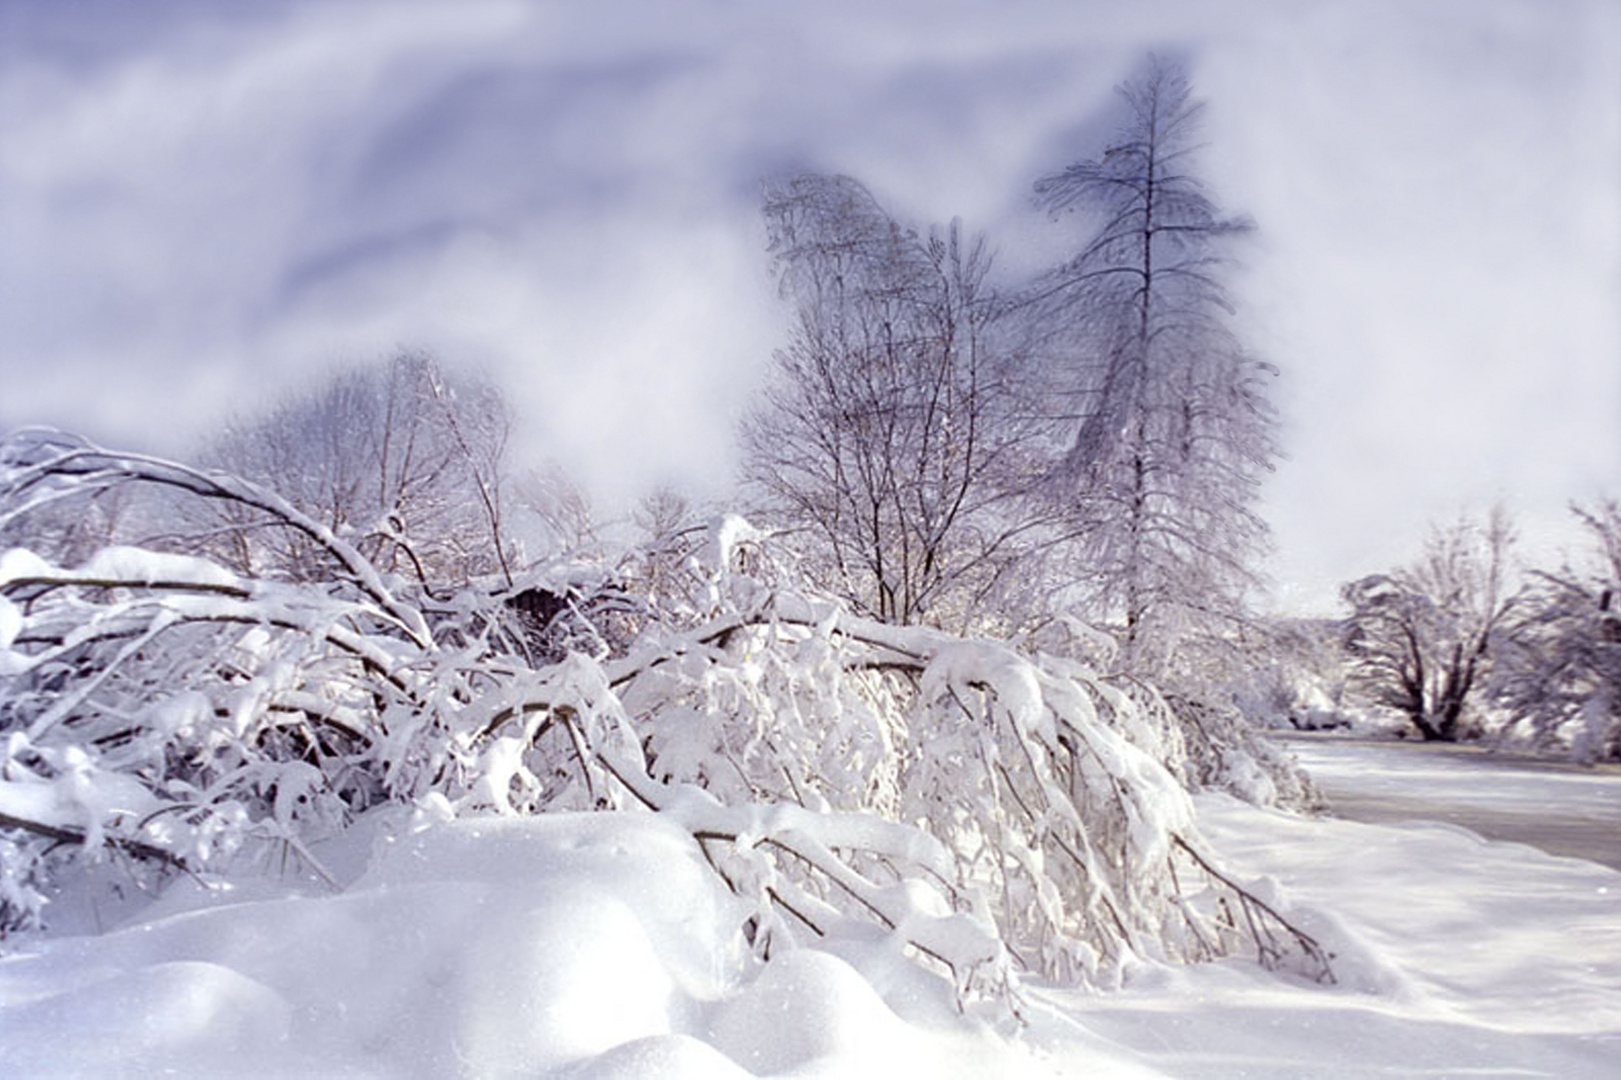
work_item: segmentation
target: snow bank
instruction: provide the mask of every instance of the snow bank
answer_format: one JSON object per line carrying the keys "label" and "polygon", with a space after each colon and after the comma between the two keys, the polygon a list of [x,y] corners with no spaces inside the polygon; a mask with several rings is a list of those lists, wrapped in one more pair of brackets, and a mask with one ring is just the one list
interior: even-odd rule
{"label": "snow bank", "polygon": [[[237,899],[239,890],[174,889],[131,924],[103,935],[39,942],[35,953],[0,958],[0,1074],[10,1077],[80,1075],[464,1076],[677,1077],[877,1075],[923,1061],[931,1075],[976,1075],[986,1054],[1010,1062],[1018,1056],[967,1025],[955,1034],[931,1035],[900,1020],[849,962],[823,952],[789,952],[758,968],[740,934],[744,907],[723,887],[687,833],[651,814],[621,813],[462,820],[379,837],[365,871],[341,894]],[[964,1054],[972,1069],[956,1072],[950,1058]]]}
{"label": "snow bank", "polygon": [[232,892],[165,900],[140,923],[100,939],[69,939],[0,963],[0,1000],[7,1008],[6,1038],[0,1056],[6,1075],[94,1074],[123,1070],[201,1075],[242,1070],[277,1075],[497,1076],[533,1073],[579,1063],[623,1044],[695,1026],[702,1005],[741,977],[732,904],[685,834],[647,815],[594,815],[450,823],[378,843],[370,869],[342,895],[232,902]]}
{"label": "snow bank", "polygon": [[1010,1041],[956,1012],[947,982],[901,959],[894,938],[783,952],[762,966],[750,957],[738,924],[747,907],[724,889],[687,833],[651,813],[472,819],[426,825],[379,817],[369,852],[320,851],[349,887],[315,892],[299,877],[247,879],[212,892],[178,887],[104,936],[36,940],[32,953],[0,958],[0,1075],[14,1077],[130,1075],[340,1077],[546,1076],[576,1080],[683,1077],[1297,1077],[1383,1074],[1611,1076],[1621,1036],[1621,873],[1432,826],[1385,828],[1261,811],[1224,796],[1200,796],[1199,813],[1212,846],[1263,893],[1273,881],[1350,964],[1334,990],[1267,975],[1241,959],[1192,967],[1139,964],[1121,991],[1103,994],[1027,984],[1029,1026]]}

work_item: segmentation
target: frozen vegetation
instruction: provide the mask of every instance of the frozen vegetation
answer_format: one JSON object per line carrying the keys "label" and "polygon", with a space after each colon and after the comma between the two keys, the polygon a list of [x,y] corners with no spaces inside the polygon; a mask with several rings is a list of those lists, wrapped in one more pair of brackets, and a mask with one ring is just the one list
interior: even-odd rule
{"label": "frozen vegetation", "polygon": [[[404,805],[454,816],[641,807],[684,829],[731,890],[753,903],[745,934],[762,957],[789,943],[886,929],[950,973],[963,1000],[989,995],[1016,1016],[1020,971],[1108,984],[1138,958],[1205,959],[1252,947],[1264,963],[1331,980],[1323,951],[1268,902],[1236,885],[1202,849],[1186,788],[1225,775],[1254,788],[1253,735],[1189,749],[1173,709],[1146,685],[1108,680],[1077,661],[932,630],[876,623],[799,587],[744,522],[721,517],[684,552],[597,579],[595,602],[619,601],[615,619],[569,621],[588,602],[571,583],[441,596],[383,573],[350,542],[249,481],[45,435],[25,433],[6,447],[10,495],[29,508],[126,483],[154,484],[257,508],[318,546],[334,569],[331,583],[248,578],[202,558],[113,546],[70,568],[16,548],[3,559],[6,759],[0,806],[8,826],[4,918],[12,930],[40,922],[53,881],[106,850],[163,871],[200,872],[249,842],[278,846],[319,866],[309,847],[370,812]],[[543,627],[511,597],[569,597]],[[596,652],[558,646],[579,632],[596,636]]]}

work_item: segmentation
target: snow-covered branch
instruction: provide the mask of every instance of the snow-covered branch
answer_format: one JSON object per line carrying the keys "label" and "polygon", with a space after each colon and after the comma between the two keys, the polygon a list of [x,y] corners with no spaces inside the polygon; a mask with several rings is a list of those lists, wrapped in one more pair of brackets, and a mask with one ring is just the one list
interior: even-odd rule
{"label": "snow-covered branch", "polygon": [[[1157,696],[1115,685],[1074,660],[1021,653],[1005,644],[868,619],[810,588],[771,553],[771,538],[725,517],[641,608],[616,651],[538,661],[500,588],[411,594],[359,569],[338,582],[264,581],[192,555],[114,546],[67,568],[20,549],[0,556],[0,769],[8,793],[26,792],[38,814],[0,806],[8,832],[205,872],[256,838],[300,847],[379,807],[436,805],[458,815],[642,808],[681,824],[752,913],[739,931],[764,955],[830,934],[891,934],[922,962],[946,968],[962,996],[991,993],[1017,1009],[1016,971],[1110,984],[1134,957],[1183,962],[1224,954],[1250,940],[1258,955],[1321,976],[1325,954],[1220,871],[1199,840],[1192,806],[1176,774],[1186,748]],[[67,443],[53,456],[11,453],[3,513],[34,502],[42,487],[180,478],[204,499],[247,490],[231,479]],[[577,595],[588,579],[617,596],[615,576],[570,574],[549,592],[577,618],[620,610]],[[17,883],[44,873],[44,847],[24,845],[8,897],[38,896]],[[19,899],[6,916],[17,926],[38,914]],[[332,535],[332,554],[361,561],[361,552]]]}

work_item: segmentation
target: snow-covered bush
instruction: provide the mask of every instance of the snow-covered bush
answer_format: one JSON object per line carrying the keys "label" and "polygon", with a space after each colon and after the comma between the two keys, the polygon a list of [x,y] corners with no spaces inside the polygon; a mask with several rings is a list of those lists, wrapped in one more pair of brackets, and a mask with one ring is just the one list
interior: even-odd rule
{"label": "snow-covered bush", "polygon": [[1288,730],[1323,730],[1349,727],[1355,720],[1346,703],[1350,661],[1342,648],[1346,629],[1338,620],[1300,617],[1271,617],[1260,625],[1259,641],[1249,651],[1237,677],[1230,679],[1232,700],[1246,718],[1263,727]]}
{"label": "snow-covered bush", "polygon": [[265,489],[233,477],[31,431],[0,445],[0,519],[15,521],[57,500],[139,484],[251,507],[318,545],[333,574],[319,583],[249,578],[195,555],[112,546],[67,567],[20,548],[0,556],[0,831],[8,848],[0,883],[0,917],[10,929],[38,923],[60,859],[116,859],[202,874],[224,867],[242,846],[276,845],[315,864],[307,845],[378,806],[414,807],[444,815],[517,815],[564,809],[648,809],[684,826],[732,891],[754,903],[739,930],[761,955],[823,937],[890,935],[920,959],[948,970],[961,994],[989,993],[1015,1004],[1020,971],[1108,984],[1139,958],[1190,961],[1253,947],[1264,963],[1329,978],[1323,950],[1204,854],[1182,779],[1187,753],[1168,711],[1070,661],[1022,655],[1004,644],[873,622],[805,589],[760,534],[735,517],[716,521],[682,558],[666,557],[657,595],[634,595],[635,575],[580,572],[526,579],[571,613],[570,651],[548,656],[510,592],[469,586],[449,598],[376,568],[351,543]]}
{"label": "snow-covered bush", "polygon": [[1205,699],[1166,694],[1165,705],[1176,717],[1187,748],[1180,770],[1181,779],[1192,790],[1223,790],[1257,806],[1277,806],[1297,810],[1320,810],[1325,803],[1310,776],[1286,750],[1278,746],[1235,705],[1214,703]]}

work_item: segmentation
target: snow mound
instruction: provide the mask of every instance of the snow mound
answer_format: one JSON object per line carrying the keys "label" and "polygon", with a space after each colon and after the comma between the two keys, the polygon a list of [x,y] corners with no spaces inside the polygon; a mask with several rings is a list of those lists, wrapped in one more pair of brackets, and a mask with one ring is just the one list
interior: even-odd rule
{"label": "snow mound", "polygon": [[558,1074],[560,1080],[746,1080],[754,1075],[745,1071],[719,1050],[692,1036],[671,1034],[630,1041]]}
{"label": "snow mound", "polygon": [[31,952],[0,958],[0,1076],[548,1077],[557,1080],[960,1077],[1341,1076],[1350,1073],[1611,1076],[1621,1024],[1613,993],[1621,963],[1616,907],[1621,876],[1606,868],[1430,827],[1385,828],[1266,812],[1219,795],[1199,799],[1213,841],[1270,901],[1281,883],[1301,900],[1295,911],[1340,952],[1347,978],[1334,990],[1270,976],[1238,960],[1192,967],[1143,964],[1125,988],[1110,994],[1032,983],[1028,1029],[1008,1040],[956,1011],[949,982],[899,958],[896,938],[777,952],[762,965],[741,942],[742,905],[707,867],[695,840],[657,815],[632,812],[473,819],[413,827],[398,816],[373,819],[370,848],[318,850],[347,889],[304,897],[299,877],[247,880],[209,891],[179,886],[104,935],[34,939]]}
{"label": "snow mound", "polygon": [[813,950],[800,950],[775,958],[745,991],[720,1006],[708,1029],[711,1043],[758,1075],[773,1075],[799,1069],[819,1059],[836,1057],[844,1048],[858,1048],[865,1054],[878,1047],[886,1048],[887,1056],[902,1058],[901,1045],[907,1041],[905,1027],[851,965],[831,955]]}
{"label": "snow mound", "polygon": [[[585,1062],[617,1047],[666,1036],[695,1025],[699,1003],[741,977],[730,897],[702,862],[690,837],[648,815],[562,815],[525,821],[461,821],[378,842],[372,867],[341,896],[232,902],[230,892],[106,935],[44,944],[37,955],[9,958],[0,965],[0,1001],[14,1005],[23,985],[30,1000],[6,1011],[5,1075],[95,1074],[116,1067],[199,1076],[241,1071],[294,1076],[318,1062],[321,1074],[420,1076],[533,1074]],[[97,979],[83,980],[81,957],[97,955]]]}
{"label": "snow mound", "polygon": [[[0,1076],[94,1075],[553,1076],[579,1078],[877,1075],[921,1059],[935,1075],[954,1075],[939,1040],[897,1017],[856,969],[832,955],[811,950],[784,952],[762,966],[752,959],[740,931],[745,909],[707,865],[691,836],[653,814],[609,813],[457,821],[379,835],[363,873],[342,894],[238,900],[239,890],[173,890],[132,922],[105,935],[37,941],[32,953],[0,958]],[[1012,1053],[988,1041],[979,1055]],[[959,1039],[977,1040],[965,1023]]]}

